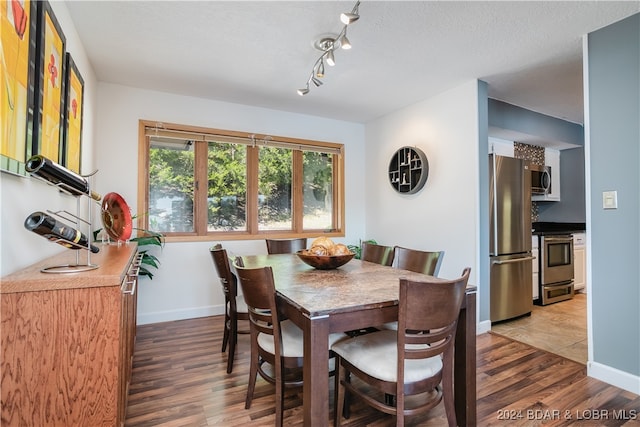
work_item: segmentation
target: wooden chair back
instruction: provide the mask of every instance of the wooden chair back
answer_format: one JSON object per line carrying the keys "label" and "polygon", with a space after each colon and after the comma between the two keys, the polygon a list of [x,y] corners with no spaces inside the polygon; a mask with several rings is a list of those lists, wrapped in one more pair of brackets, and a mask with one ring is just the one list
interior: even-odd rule
{"label": "wooden chair back", "polygon": [[[427,384],[429,388],[442,381],[442,390],[449,426],[456,426],[453,389],[453,352],[458,318],[471,268],[464,268],[461,278],[445,281],[415,281],[400,279],[397,349],[398,360],[397,365],[396,402],[399,417],[412,414],[412,410],[405,410],[405,394],[414,394]],[[405,359],[426,359],[441,355],[443,365],[441,373],[435,376],[430,385],[429,381],[415,384],[412,391],[405,383]]]}
{"label": "wooden chair back", "polygon": [[307,248],[307,238],[297,238],[293,239],[265,239],[268,254],[275,254],[294,253]]}
{"label": "wooden chair back", "polygon": [[434,276],[438,275],[444,256],[444,251],[437,251],[433,252],[410,249],[398,246],[395,246],[394,251],[394,262],[393,266],[398,269],[402,269]]}
{"label": "wooden chair back", "polygon": [[231,312],[237,312],[236,300],[237,294],[237,277],[231,272],[230,264],[227,252],[221,245],[217,245],[210,249],[210,253],[222,287],[226,303],[229,304]]}
{"label": "wooden chair back", "polygon": [[[279,335],[279,320],[277,316],[277,312],[275,296],[275,284],[271,267],[251,268],[245,268],[236,261],[236,269],[238,277],[248,309],[252,335],[262,333],[274,336],[277,342],[281,343]],[[276,357],[279,357],[279,348],[282,345],[275,345]]]}
{"label": "wooden chair back", "polygon": [[376,263],[381,265],[390,266],[392,265],[394,257],[394,248],[390,246],[385,246],[367,242],[361,242],[361,260]]}

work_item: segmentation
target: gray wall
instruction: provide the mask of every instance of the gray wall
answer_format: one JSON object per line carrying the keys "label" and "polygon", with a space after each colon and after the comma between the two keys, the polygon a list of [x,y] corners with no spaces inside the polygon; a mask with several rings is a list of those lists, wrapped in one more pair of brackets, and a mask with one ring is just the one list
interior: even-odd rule
{"label": "gray wall", "polygon": [[[591,265],[592,335],[593,361],[636,376],[640,375],[640,234],[640,113],[640,13],[588,35],[588,70],[589,114],[587,147],[590,169],[590,193]],[[602,210],[602,191],[618,190],[618,210]]]}
{"label": "gray wall", "polygon": [[[532,111],[494,99],[489,99],[489,127],[494,128],[503,129],[508,131],[512,131],[523,135],[536,137],[542,141],[563,144],[570,144],[576,146],[584,146],[584,131],[581,125]],[[523,140],[518,142],[529,143]]]}
{"label": "gray wall", "polygon": [[556,222],[586,222],[585,195],[585,162],[584,147],[561,150],[560,162],[561,202],[537,202],[539,217],[539,221]]}

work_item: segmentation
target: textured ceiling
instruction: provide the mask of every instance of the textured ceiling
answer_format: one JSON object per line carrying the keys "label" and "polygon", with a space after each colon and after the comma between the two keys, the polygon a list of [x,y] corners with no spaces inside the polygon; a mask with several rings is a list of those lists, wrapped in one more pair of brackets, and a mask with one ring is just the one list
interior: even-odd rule
{"label": "textured ceiling", "polygon": [[639,12],[640,1],[453,2],[447,1],[365,1],[359,7],[361,19],[349,26],[348,35],[354,49],[336,51],[336,67],[327,67],[323,85],[302,98],[295,90],[303,87],[320,52],[313,48],[313,41],[328,33],[336,34],[342,29],[338,14],[351,10],[355,2],[333,1],[149,1],[71,1],[66,4],[99,80],[130,86],[363,123],[477,78],[488,82],[490,97],[573,122],[582,123],[582,35]]}

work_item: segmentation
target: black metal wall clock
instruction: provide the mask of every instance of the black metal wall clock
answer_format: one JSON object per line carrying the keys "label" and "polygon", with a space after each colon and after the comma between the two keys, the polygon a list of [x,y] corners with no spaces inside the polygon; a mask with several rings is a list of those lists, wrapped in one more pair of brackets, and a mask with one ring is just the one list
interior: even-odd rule
{"label": "black metal wall clock", "polygon": [[416,193],[422,189],[426,183],[428,177],[429,167],[427,158],[423,151],[416,147],[405,146],[396,151],[392,157],[389,164],[388,172],[390,184],[397,192],[405,194],[412,194]]}

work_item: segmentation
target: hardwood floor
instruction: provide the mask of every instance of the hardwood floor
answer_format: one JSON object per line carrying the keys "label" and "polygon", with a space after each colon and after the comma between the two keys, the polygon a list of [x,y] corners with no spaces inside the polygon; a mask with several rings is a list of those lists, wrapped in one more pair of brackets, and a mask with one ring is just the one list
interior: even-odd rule
{"label": "hardwood floor", "polygon": [[545,306],[534,305],[531,315],[498,324],[492,326],[492,332],[496,333],[570,359],[586,365],[587,359],[587,319],[586,294],[578,293],[572,299]]}
{"label": "hardwood floor", "polygon": [[[125,426],[274,426],[274,387],[258,378],[252,408],[244,410],[248,374],[249,336],[240,334],[233,374],[226,374],[226,354],[220,352],[222,336],[222,317],[195,319],[139,326],[134,358],[134,366]],[[496,334],[488,333],[477,337],[478,426],[491,426],[640,426],[640,397],[586,376],[586,369],[584,365]],[[394,418],[371,409],[356,401],[352,405],[352,417],[343,423],[348,426],[395,426]],[[285,398],[284,426],[302,426],[302,404],[301,391],[289,390]],[[440,427],[447,424],[443,406],[439,405],[427,415],[407,419],[408,426]],[[621,414],[636,420],[618,420]],[[332,414],[326,416],[332,426]]]}

